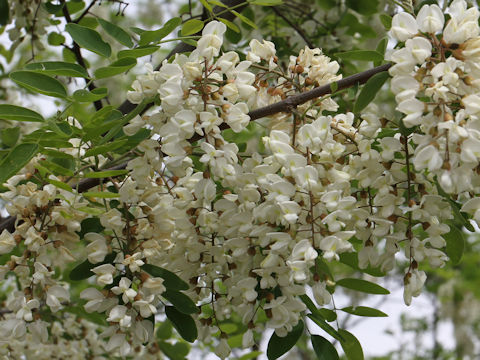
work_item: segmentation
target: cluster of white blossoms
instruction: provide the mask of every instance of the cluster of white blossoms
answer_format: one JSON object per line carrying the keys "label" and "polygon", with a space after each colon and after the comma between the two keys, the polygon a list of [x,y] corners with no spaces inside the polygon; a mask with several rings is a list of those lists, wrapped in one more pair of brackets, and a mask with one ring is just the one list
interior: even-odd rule
{"label": "cluster of white blossoms", "polygon": [[[419,261],[426,257],[436,256],[445,243],[441,236],[449,231],[449,227],[443,221],[449,211],[447,206],[438,205],[445,210],[443,216],[440,208],[425,209],[426,199],[432,197],[436,187],[452,195],[463,204],[462,211],[472,214],[475,220],[480,221],[478,190],[480,169],[480,92],[478,78],[480,69],[478,63],[480,51],[480,29],[478,24],[479,12],[476,7],[468,8],[465,0],[454,0],[448,10],[450,18],[445,24],[443,11],[436,5],[424,5],[415,17],[407,13],[396,14],[392,21],[391,35],[403,44],[391,52],[390,59],[394,64],[389,71],[392,76],[391,87],[398,105],[396,109],[403,114],[402,122],[410,136],[401,138],[410,148],[406,158],[412,165],[407,177],[412,193],[418,195],[405,211],[416,221],[420,221],[430,236],[426,241],[430,246],[426,247],[413,236],[410,242],[410,258]],[[418,294],[425,279],[425,273],[413,273],[409,270],[405,279],[407,289],[414,295]],[[419,208],[424,215],[419,219],[417,215]]]}
{"label": "cluster of white blossoms", "polygon": [[11,1],[8,1],[9,7],[10,17],[15,25],[8,30],[8,34],[9,38],[12,42],[11,49],[12,51],[28,37],[30,38],[31,43],[34,48],[40,51],[45,49],[44,45],[40,39],[44,35],[46,34],[46,28],[52,24],[49,21],[50,15],[41,0],[15,0]]}
{"label": "cluster of white blossoms", "polygon": [[[478,10],[466,7],[464,0],[455,0],[450,7],[451,18],[440,37],[436,35],[445,27],[443,14],[436,5],[424,5],[416,18],[404,12],[393,17],[391,34],[406,45],[390,53],[393,92],[403,117],[399,134],[388,128],[373,104],[358,118],[353,113],[329,115],[339,107],[328,95],[271,117],[262,140],[242,152],[236,143],[227,141],[225,129],[244,134],[251,120],[250,111],[281,101],[287,97],[340,79],[338,63],[323,55],[321,50],[305,48],[283,68],[279,64],[273,42],[252,40],[245,61],[235,52],[221,53],[225,24],[215,21],[206,24],[196,50],[165,61],[157,72],[147,64],[147,74],[137,77],[127,98],[134,103],[155,99],[157,104],[148,115],[134,117],[122,130],[130,137],[146,126],[153,134],[137,146],[138,156],[128,162],[126,176],[108,178],[98,189],[103,206],[92,200],[97,192],[84,196],[59,185],[59,179],[49,177],[42,186],[30,181],[34,168],[10,179],[2,196],[10,214],[18,217],[14,234],[4,230],[0,236],[0,256],[24,248],[24,253],[15,253],[0,270],[1,277],[12,271],[18,280],[0,318],[1,351],[11,353],[27,339],[49,344],[48,335],[75,339],[61,349],[70,355],[86,354],[98,360],[109,355],[126,356],[143,350],[145,359],[161,357],[154,335],[154,316],[181,303],[182,316],[192,316],[199,331],[198,338],[207,342],[219,334],[215,354],[224,359],[231,353],[223,323],[236,313],[247,328],[241,341],[244,348],[254,346],[255,333],[270,328],[283,337],[298,323],[307,307],[300,298],[309,288],[319,306],[331,304],[335,281],[325,268],[354,252],[360,268],[386,273],[394,268],[396,254],[402,250],[408,261],[404,297],[407,304],[420,294],[427,275],[419,267],[424,261],[437,268],[446,262],[444,237],[451,229],[445,222],[453,217],[451,206],[440,190],[452,194],[475,219],[480,222],[478,193],[479,179],[480,136],[477,56]],[[92,278],[78,296],[86,302],[72,305],[69,286],[61,273],[67,264],[84,260],[70,275],[72,280]],[[74,321],[79,310],[105,319],[104,326],[85,320]],[[173,272],[190,286],[173,288],[167,270]],[[39,358],[48,357],[47,345]]]}

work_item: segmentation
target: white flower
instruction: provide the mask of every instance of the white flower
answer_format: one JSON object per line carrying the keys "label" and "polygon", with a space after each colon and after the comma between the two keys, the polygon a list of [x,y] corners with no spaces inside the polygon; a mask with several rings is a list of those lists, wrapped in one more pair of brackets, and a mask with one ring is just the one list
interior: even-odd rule
{"label": "white flower", "polygon": [[105,347],[105,349],[109,352],[111,352],[117,349],[118,349],[119,355],[123,357],[129,355],[131,351],[131,347],[128,341],[126,341],[126,334],[122,333],[116,333],[110,337],[110,339]]}
{"label": "white flower", "polygon": [[222,338],[219,343],[216,347],[215,350],[215,354],[222,360],[227,358],[231,352],[230,346],[228,344],[227,339]]}
{"label": "white flower", "polygon": [[431,33],[435,33],[442,30],[444,25],[444,16],[443,12],[438,5],[434,4],[435,5],[424,5],[418,13],[416,18],[419,29],[423,32]]}
{"label": "white flower", "polygon": [[274,57],[276,52],[275,45],[269,41],[263,40],[263,43],[260,43],[257,39],[252,39],[249,44],[251,50],[247,54],[247,60],[252,62],[257,63],[263,60],[269,61],[273,57]]}
{"label": "white flower", "polygon": [[119,282],[119,285],[111,288],[111,290],[114,294],[118,295],[122,294],[122,299],[124,303],[127,303],[133,300],[137,294],[137,293],[138,292],[131,288],[130,287],[133,281],[123,276]]}
{"label": "white flower", "polygon": [[150,302],[152,302],[154,298],[153,294],[145,299],[133,302],[133,306],[140,312],[140,314],[143,318],[147,318],[156,313],[156,307]]}
{"label": "white flower", "polygon": [[437,148],[432,145],[428,145],[420,150],[415,156],[413,162],[416,170],[428,169],[429,171],[433,171],[437,170],[441,168],[443,164],[443,160],[438,151]]}
{"label": "white flower", "polygon": [[418,26],[416,21],[414,17],[407,13],[404,12],[397,14],[393,17],[392,22],[392,26],[390,30],[392,36],[398,40],[403,42],[417,34],[418,30]]}
{"label": "white flower", "polygon": [[143,282],[142,286],[142,290],[143,290],[149,294],[157,295],[161,295],[162,293],[166,291],[166,289],[164,285],[163,284],[164,280],[165,279],[156,277],[154,278],[149,277],[146,281]]}
{"label": "white flower", "polygon": [[218,55],[223,42],[223,35],[226,30],[226,25],[221,22],[215,21],[211,21],[204,28],[202,33],[202,37],[198,40],[197,47],[198,53],[202,56],[209,60]]}
{"label": "white flower", "polygon": [[229,108],[226,117],[225,122],[230,126],[233,131],[237,133],[245,129],[245,127],[249,124],[250,118],[248,114],[249,110],[247,104],[243,103],[237,103]]}
{"label": "white flower", "polygon": [[479,111],[480,113],[480,96],[476,94],[471,94],[464,97],[461,102],[465,108],[465,113],[469,115],[473,115],[478,113]]}
{"label": "white flower", "polygon": [[32,321],[33,319],[32,310],[40,307],[40,302],[36,299],[32,299],[27,301],[25,297],[22,297],[21,307],[20,308],[16,313],[16,317],[17,319],[21,319],[27,321]]}
{"label": "white flower", "polygon": [[257,280],[251,277],[247,277],[239,281],[235,286],[242,294],[243,297],[246,301],[251,302],[256,300],[258,295],[255,289],[258,284]]}
{"label": "white flower", "polygon": [[128,266],[131,272],[135,272],[139,271],[141,266],[144,265],[144,261],[140,259],[143,257],[142,252],[138,252],[130,256],[126,256],[124,260],[122,261],[123,265]]}
{"label": "white flower", "polygon": [[103,261],[105,257],[109,252],[108,245],[107,247],[106,239],[101,234],[93,233],[85,233],[85,239],[91,243],[86,247],[88,261],[93,264],[98,263]]}
{"label": "white flower", "polygon": [[422,64],[425,60],[431,56],[432,45],[428,40],[422,37],[415,37],[412,39],[408,39],[405,44],[407,49],[411,52],[413,56],[416,60],[418,64]]}
{"label": "white flower", "polygon": [[98,290],[94,288],[87,288],[80,293],[80,298],[83,299],[88,300],[84,306],[85,310],[89,313],[96,312],[104,312],[111,304],[113,300],[114,304],[117,300],[116,298],[111,298],[110,301]]}
{"label": "white flower", "polygon": [[1,234],[0,235],[0,254],[6,254],[12,251],[13,249],[16,245],[15,241],[13,237],[7,230],[3,230]]}
{"label": "white flower", "polygon": [[415,99],[416,98],[412,98],[402,101],[395,109],[407,115],[402,119],[406,127],[412,127],[421,123],[423,113],[425,109],[425,104],[419,100]]}
{"label": "white flower", "polygon": [[328,305],[331,301],[331,296],[330,292],[326,289],[326,282],[315,282],[312,288],[313,295],[315,300],[319,306]]}
{"label": "white flower", "polygon": [[421,293],[422,288],[424,283],[427,278],[425,272],[416,269],[406,275],[405,277],[404,296],[404,300],[406,305],[410,305],[413,297],[418,297]]}
{"label": "white flower", "polygon": [[62,308],[62,302],[69,302],[70,300],[70,295],[68,291],[68,290],[61,286],[57,285],[56,285],[49,288],[48,288],[47,292],[47,296],[46,303],[50,308],[52,312],[56,312]]}
{"label": "white flower", "polygon": [[115,267],[111,264],[103,264],[92,269],[91,271],[96,274],[97,278],[97,284],[104,286],[105,285],[112,284],[113,282],[113,275],[116,271]]}
{"label": "white flower", "polygon": [[129,309],[125,306],[121,305],[117,305],[110,310],[109,315],[107,319],[107,321],[112,322],[117,322],[121,328],[127,328],[131,326],[131,320],[132,320],[130,315],[127,315],[127,310]]}

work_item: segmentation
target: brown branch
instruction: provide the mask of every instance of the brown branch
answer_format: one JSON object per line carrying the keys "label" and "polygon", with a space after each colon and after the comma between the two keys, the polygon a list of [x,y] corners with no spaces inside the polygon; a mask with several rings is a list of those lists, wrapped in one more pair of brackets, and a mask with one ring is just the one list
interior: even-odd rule
{"label": "brown branch", "polygon": [[281,18],[291,27],[300,35],[305,42],[311,49],[315,48],[314,44],[310,41],[307,35],[302,28],[291,21],[282,13],[276,8],[278,7],[272,7],[272,10]]}
{"label": "brown branch", "polygon": [[[93,0],[89,5],[82,13],[78,18],[73,21],[73,23],[77,23],[78,24],[83,18],[84,17],[88,14],[91,8],[95,5],[98,0]],[[66,6],[65,4],[64,6]]]}

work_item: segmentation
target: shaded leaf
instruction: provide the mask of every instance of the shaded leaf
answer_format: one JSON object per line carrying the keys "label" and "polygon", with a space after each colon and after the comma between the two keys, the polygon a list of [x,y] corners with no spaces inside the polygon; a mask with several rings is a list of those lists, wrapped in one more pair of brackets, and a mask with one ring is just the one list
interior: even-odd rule
{"label": "shaded leaf", "polygon": [[181,34],[182,36],[186,36],[194,34],[202,30],[204,25],[204,22],[200,20],[196,19],[191,19],[187,21],[182,25]]}
{"label": "shaded leaf", "polygon": [[176,275],[173,273],[163,268],[154,265],[148,264],[144,264],[141,268],[145,271],[151,275],[155,277],[160,277],[164,279],[163,285],[169,290],[178,290],[176,291],[184,290],[189,290],[189,285]]}
{"label": "shaded leaf", "polygon": [[267,357],[269,360],[273,360],[278,358],[290,350],[297,342],[303,333],[304,327],[304,323],[300,319],[296,326],[284,337],[280,337],[274,332],[271,337],[268,344],[267,351]]}
{"label": "shaded leaf", "polygon": [[103,264],[112,263],[116,257],[116,253],[112,252],[106,256],[104,261],[99,263],[93,264],[86,260],[75,267],[71,271],[69,275],[69,279],[73,281],[78,281],[86,279],[94,275],[94,273],[90,270]]}
{"label": "shaded leaf", "polygon": [[446,253],[453,265],[459,264],[463,256],[465,248],[465,239],[463,231],[456,226],[451,220],[447,220],[447,224],[448,224],[451,230],[447,233],[442,235],[446,242]]}
{"label": "shaded leaf", "polygon": [[88,74],[84,68],[80,65],[66,62],[53,61],[49,62],[45,62],[31,63],[26,65],[24,69],[34,71],[39,71],[48,75],[55,75],[73,77],[80,77],[89,78]]}
{"label": "shaded leaf", "polygon": [[311,340],[314,351],[316,355],[318,360],[338,360],[339,358],[338,352],[335,348],[328,340],[321,336],[317,335],[311,335]]}
{"label": "shaded leaf", "polygon": [[185,340],[189,342],[193,342],[197,339],[198,334],[195,322],[191,316],[182,313],[176,309],[172,306],[165,306],[165,313],[167,317],[172,323],[175,328],[181,337]]}
{"label": "shaded leaf", "polygon": [[176,27],[180,25],[182,21],[179,17],[175,17],[166,22],[164,26],[157,30],[147,31],[143,31],[140,36],[139,45],[146,45],[150,43],[154,43],[161,40],[173,31]]}
{"label": "shaded leaf", "polygon": [[0,119],[3,120],[24,121],[33,122],[41,122],[45,119],[38,113],[29,109],[22,107],[14,105],[4,104],[0,104]]}
{"label": "shaded leaf", "polygon": [[64,85],[57,80],[47,75],[31,71],[17,71],[10,73],[9,77],[15,82],[19,85],[31,91],[49,96],[63,98],[67,96],[67,93]]}
{"label": "shaded leaf", "polygon": [[339,329],[338,332],[342,336],[343,340],[339,341],[342,347],[348,360],[364,360],[364,356],[362,348],[360,343],[354,335],[347,331],[343,329]]}
{"label": "shaded leaf", "polygon": [[377,309],[372,308],[363,306],[348,306],[350,307],[345,307],[341,309],[343,311],[353,315],[367,317],[387,317],[389,316],[385,313]]}
{"label": "shaded leaf", "polygon": [[98,22],[108,35],[109,35],[121,44],[125,46],[130,48],[134,45],[132,40],[129,34],[124,30],[120,27],[112,23],[101,18],[97,18]]}
{"label": "shaded leaf", "polygon": [[11,177],[19,172],[37,153],[39,149],[38,144],[24,143],[26,144],[20,144],[16,146],[11,150],[7,154],[0,162],[0,186],[4,183]]}
{"label": "shaded leaf", "polygon": [[386,72],[381,72],[376,74],[369,79],[362,88],[360,92],[354,105],[353,112],[358,113],[364,109],[375,97],[378,92],[389,77],[389,73],[385,71]]}
{"label": "shaded leaf", "polygon": [[370,282],[366,280],[353,278],[344,278],[336,282],[336,285],[341,286],[345,288],[371,294],[380,294],[385,295],[390,293],[388,290],[379,285],[375,283]]}
{"label": "shaded leaf", "polygon": [[195,303],[186,295],[178,291],[168,289],[161,295],[166,299],[173,305],[176,309],[185,314],[194,314],[199,312],[199,310]]}
{"label": "shaded leaf", "polygon": [[137,62],[135,58],[125,57],[118,60],[105,67],[98,68],[94,73],[96,78],[98,79],[110,77],[123,73],[135,66]]}
{"label": "shaded leaf", "polygon": [[130,57],[135,58],[139,58],[153,53],[159,49],[159,47],[157,46],[141,46],[143,47],[139,47],[129,50],[123,50],[118,52],[117,57],[119,58]]}
{"label": "shaded leaf", "polygon": [[334,338],[340,341],[342,338],[335,328],[334,328],[323,319],[323,317],[316,316],[315,314],[307,314],[308,318],[309,318],[323,330],[328,334]]}
{"label": "shaded leaf", "polygon": [[334,55],[344,60],[370,61],[382,61],[383,59],[383,55],[376,51],[368,50],[352,50],[354,51],[343,52],[337,53]]}
{"label": "shaded leaf", "polygon": [[73,23],[70,23],[65,26],[65,30],[69,33],[72,38],[79,46],[95,53],[104,57],[110,57],[111,53],[111,48],[109,44],[103,40],[98,32],[92,29]]}
{"label": "shaded leaf", "polygon": [[96,101],[101,99],[107,96],[108,92],[107,88],[103,87],[99,88],[96,88],[91,91],[84,89],[80,89],[74,92],[73,96],[74,100],[80,103],[87,103]]}
{"label": "shaded leaf", "polygon": [[9,21],[9,5],[7,0],[0,0],[0,26],[2,26],[6,25]]}

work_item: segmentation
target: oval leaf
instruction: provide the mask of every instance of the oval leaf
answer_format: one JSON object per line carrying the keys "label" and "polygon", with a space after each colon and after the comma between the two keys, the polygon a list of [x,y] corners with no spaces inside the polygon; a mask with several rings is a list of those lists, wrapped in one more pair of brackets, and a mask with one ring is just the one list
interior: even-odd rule
{"label": "oval leaf", "polygon": [[194,314],[199,312],[199,310],[195,303],[186,295],[178,291],[167,290],[161,295],[166,299],[179,311],[185,314]]}
{"label": "oval leaf", "polygon": [[108,92],[107,88],[103,87],[101,88],[96,88],[91,91],[89,91],[85,89],[81,89],[74,92],[73,96],[74,100],[80,103],[87,103],[96,101],[101,99],[107,96]]}
{"label": "oval leaf", "polygon": [[49,62],[44,62],[32,63],[25,66],[25,69],[33,71],[38,71],[44,73],[48,75],[53,75],[73,77],[79,77],[88,78],[89,76],[85,69],[81,66],[77,64],[64,62],[54,61]]}
{"label": "oval leaf", "polygon": [[106,67],[101,67],[95,71],[95,77],[98,79],[105,78],[117,75],[123,73],[127,71],[136,65],[136,59],[128,57],[126,57],[118,60]]}
{"label": "oval leaf", "polygon": [[187,21],[182,25],[181,34],[182,36],[186,36],[194,34],[202,30],[204,25],[204,22],[200,20],[196,19],[192,19]]}
{"label": "oval leaf", "polygon": [[280,337],[274,333],[272,335],[269,341],[267,349],[267,356],[269,360],[273,360],[278,358],[290,350],[297,342],[300,337],[303,333],[304,328],[304,324],[302,320],[299,320],[298,324],[284,337]]}
{"label": "oval leaf", "polygon": [[185,340],[189,342],[193,342],[197,339],[198,334],[195,322],[191,316],[184,314],[180,312],[172,306],[165,306],[165,313],[167,317],[172,323],[175,328],[181,337]]}
{"label": "oval leaf", "polygon": [[83,280],[89,278],[95,274],[90,270],[103,264],[112,263],[115,259],[117,254],[113,252],[105,257],[104,261],[96,264],[93,264],[86,260],[75,267],[71,271],[69,275],[69,279],[75,281]]}
{"label": "oval leaf", "polygon": [[321,336],[317,335],[312,335],[311,338],[312,345],[318,360],[338,360],[339,356],[337,351],[333,345],[326,339]]}
{"label": "oval leaf", "polygon": [[343,52],[337,53],[334,55],[344,60],[369,61],[382,61],[384,57],[383,56],[382,54],[376,51],[368,50],[352,50],[354,51]]}
{"label": "oval leaf", "polygon": [[348,306],[350,307],[345,307],[341,309],[343,311],[353,315],[367,317],[387,317],[389,316],[385,313],[379,310],[373,308],[362,306]]}
{"label": "oval leaf", "polygon": [[72,38],[79,46],[95,53],[104,57],[110,57],[111,53],[111,48],[109,44],[104,41],[101,37],[99,33],[94,30],[77,24],[70,23],[65,26],[65,30],[69,33]]}
{"label": "oval leaf", "polygon": [[23,121],[34,122],[43,122],[44,118],[38,113],[29,109],[24,108],[19,106],[4,104],[0,104],[0,119],[5,120]]}
{"label": "oval leaf", "polygon": [[342,336],[343,340],[340,341],[342,347],[348,360],[364,360],[364,356],[362,348],[360,343],[354,335],[347,331],[343,329],[339,329],[338,332]]}
{"label": "oval leaf", "polygon": [[10,79],[11,79],[19,85],[29,90],[42,94],[49,96],[63,98],[67,97],[67,93],[64,85],[57,80],[50,76],[32,71],[16,71],[9,74]]}
{"label": "oval leaf", "polygon": [[376,74],[369,79],[363,87],[355,103],[353,110],[354,113],[357,113],[364,109],[375,97],[378,92],[389,77],[388,72],[382,72]]}
{"label": "oval leaf", "polygon": [[20,144],[16,146],[1,160],[0,165],[0,185],[6,182],[9,178],[18,173],[37,153],[39,149],[38,144],[30,144]]}
{"label": "oval leaf", "polygon": [[308,314],[307,316],[329,335],[336,339],[340,341],[342,339],[337,330],[327,323],[323,317],[317,316],[314,314]]}
{"label": "oval leaf", "polygon": [[141,46],[143,47],[138,47],[134,49],[128,50],[123,50],[118,52],[117,56],[119,59],[122,58],[127,57],[138,58],[149,55],[157,51],[160,48],[157,46]]}
{"label": "oval leaf", "polygon": [[451,230],[447,233],[442,235],[446,242],[446,253],[453,265],[459,264],[462,258],[464,252],[465,246],[465,240],[463,232],[452,222],[454,221],[447,221],[448,224]]}
{"label": "oval leaf", "polygon": [[160,277],[164,279],[163,285],[169,290],[189,290],[189,285],[176,275],[173,273],[163,268],[154,265],[148,264],[143,264],[142,269],[151,275],[155,277]]}
{"label": "oval leaf", "polygon": [[157,30],[147,31],[143,31],[140,36],[139,45],[146,45],[150,43],[154,43],[161,40],[173,31],[176,27],[180,25],[182,21],[179,17],[175,17],[166,22],[164,26]]}
{"label": "oval leaf", "polygon": [[377,284],[362,279],[350,278],[343,278],[345,279],[337,280],[336,284],[345,288],[371,294],[380,294],[385,295],[390,293],[388,290]]}
{"label": "oval leaf", "polygon": [[112,23],[100,18],[97,19],[97,20],[101,26],[105,31],[105,32],[121,44],[125,46],[130,48],[134,45],[132,40],[129,34],[124,30],[120,27]]}

